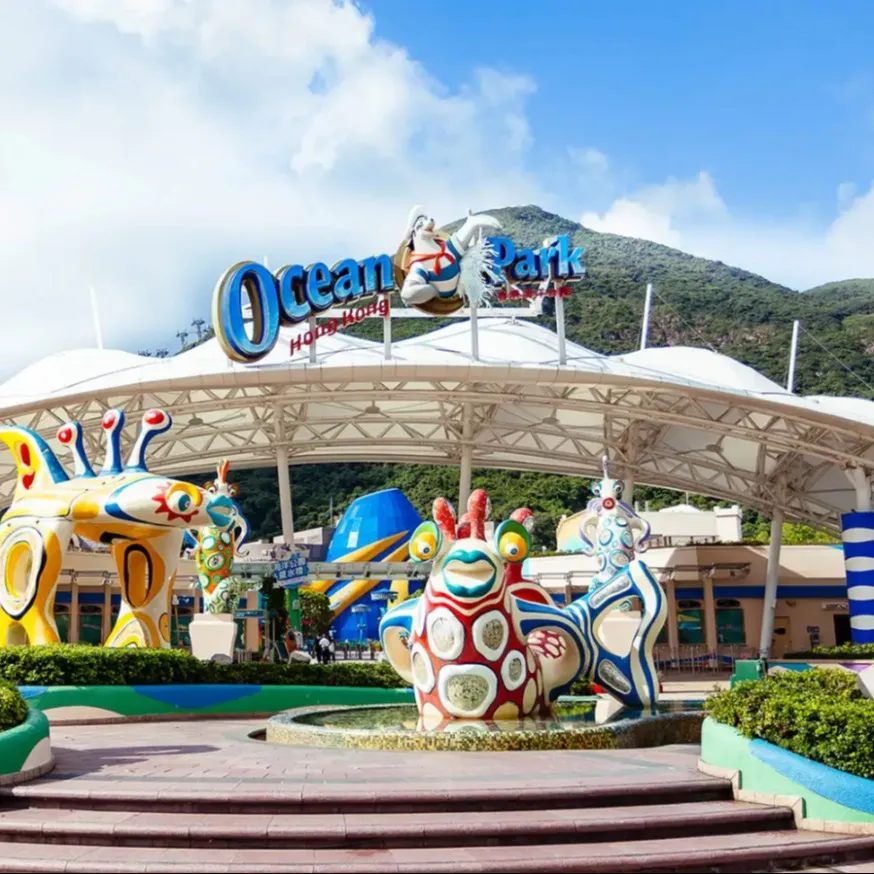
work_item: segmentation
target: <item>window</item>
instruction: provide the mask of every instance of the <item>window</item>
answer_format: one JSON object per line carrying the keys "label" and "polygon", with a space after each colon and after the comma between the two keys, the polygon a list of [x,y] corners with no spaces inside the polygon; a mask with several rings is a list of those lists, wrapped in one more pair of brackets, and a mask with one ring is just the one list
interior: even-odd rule
{"label": "window", "polygon": [[84,644],[99,645],[103,642],[102,624],[103,606],[98,604],[79,604],[79,619],[78,642]]}
{"label": "window", "polygon": [[716,614],[717,640],[719,644],[745,644],[744,613],[739,601],[732,599],[719,599],[716,603]]}
{"label": "window", "polygon": [[55,604],[55,619],[60,639],[64,643],[69,643],[70,608],[70,604]]}
{"label": "window", "polygon": [[704,612],[701,608],[701,602],[694,600],[680,600],[678,604],[678,640],[681,645],[701,644],[705,643],[704,620],[703,622]]}
{"label": "window", "polygon": [[190,637],[188,629],[193,616],[193,608],[186,606],[174,606],[172,610],[171,633],[171,646],[175,648],[190,648]]}

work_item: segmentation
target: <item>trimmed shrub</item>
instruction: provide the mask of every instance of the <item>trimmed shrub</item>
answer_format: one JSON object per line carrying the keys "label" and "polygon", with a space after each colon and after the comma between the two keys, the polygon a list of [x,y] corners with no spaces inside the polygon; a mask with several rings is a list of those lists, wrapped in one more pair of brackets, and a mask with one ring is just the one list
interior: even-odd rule
{"label": "trimmed shrub", "polygon": [[[19,686],[155,685],[192,684],[311,685],[389,688],[403,688],[408,686],[387,662],[335,662],[327,664],[296,662],[290,664],[253,661],[229,664],[202,662],[185,651],[129,648],[117,649],[83,645],[55,644],[44,646],[16,646],[0,649],[0,679]],[[573,695],[591,695],[591,683],[583,678],[575,682],[569,692]]]}
{"label": "trimmed shrub", "polygon": [[708,699],[704,707],[713,719],[732,726],[749,738],[759,738],[830,767],[867,778],[874,778],[874,701],[864,698],[856,686],[856,675],[850,672],[831,669],[812,669],[804,672],[784,672],[759,681],[740,682],[732,689],[719,692]]}
{"label": "trimmed shrub", "polygon": [[407,685],[387,663],[373,662],[317,664],[253,662],[222,664],[201,661],[184,651],[128,648],[117,649],[80,645],[55,644],[47,646],[19,646],[0,649],[0,678],[17,685],[57,686],[118,685],[156,685],[209,683],[218,684],[363,686],[385,688],[399,688]]}
{"label": "trimmed shrub", "polygon": [[17,688],[11,683],[0,681],[0,731],[4,731],[15,727],[21,724],[26,720],[28,713],[28,707]]}
{"label": "trimmed shrub", "polygon": [[830,660],[832,659],[839,660],[855,659],[874,660],[874,644],[845,643],[837,646],[822,646],[816,647],[811,650],[795,653],[786,654],[786,659]]}

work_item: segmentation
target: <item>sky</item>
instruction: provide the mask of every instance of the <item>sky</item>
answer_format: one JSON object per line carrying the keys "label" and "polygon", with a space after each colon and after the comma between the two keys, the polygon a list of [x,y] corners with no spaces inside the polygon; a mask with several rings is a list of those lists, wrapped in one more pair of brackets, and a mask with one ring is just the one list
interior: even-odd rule
{"label": "sky", "polygon": [[243,259],[267,260],[271,267],[395,250],[413,204],[424,204],[440,223],[485,208],[534,203],[598,230],[641,237],[753,271],[800,291],[839,278],[874,277],[874,62],[870,48],[874,11],[871,0],[757,0],[668,0],[664,2],[556,0],[547,5],[515,0],[361,0],[0,0],[0,261],[5,319],[0,320],[0,374],[8,374],[52,352],[95,345],[88,289],[93,286],[106,346],[131,350],[179,345],[175,333],[196,318],[208,318],[213,287],[224,269]]}

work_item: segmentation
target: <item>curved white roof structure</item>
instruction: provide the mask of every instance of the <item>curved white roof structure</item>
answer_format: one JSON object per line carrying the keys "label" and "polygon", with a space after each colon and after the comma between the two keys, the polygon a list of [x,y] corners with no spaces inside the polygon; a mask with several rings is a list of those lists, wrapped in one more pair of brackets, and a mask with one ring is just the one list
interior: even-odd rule
{"label": "curved white roof structure", "polygon": [[[175,414],[176,424],[151,454],[151,469],[183,474],[207,470],[217,458],[229,457],[235,467],[275,465],[277,444],[286,446],[291,464],[346,461],[458,464],[466,445],[474,466],[534,470],[586,476],[599,476],[602,456],[609,453],[616,473],[643,483],[708,494],[771,512],[778,505],[788,517],[838,529],[840,513],[855,507],[855,492],[845,472],[850,467],[874,469],[874,402],[852,398],[798,397],[753,370],[716,352],[681,347],[645,350],[622,356],[606,356],[568,342],[566,365],[559,365],[558,336],[532,323],[493,317],[479,321],[477,361],[472,357],[470,323],[461,320],[421,337],[394,343],[387,361],[383,345],[338,333],[319,338],[314,364],[305,349],[289,358],[289,342],[307,328],[282,329],[277,347],[257,365],[231,363],[214,340],[173,358],[145,358],[124,352],[93,349],[57,354],[31,366],[0,386],[0,415],[6,421],[36,429],[54,446],[58,425],[73,417],[83,422],[91,456],[102,456],[100,420],[105,409],[117,405],[127,410],[132,434],[143,410],[159,405]],[[8,503],[15,477],[10,457],[0,455],[0,503]]]}

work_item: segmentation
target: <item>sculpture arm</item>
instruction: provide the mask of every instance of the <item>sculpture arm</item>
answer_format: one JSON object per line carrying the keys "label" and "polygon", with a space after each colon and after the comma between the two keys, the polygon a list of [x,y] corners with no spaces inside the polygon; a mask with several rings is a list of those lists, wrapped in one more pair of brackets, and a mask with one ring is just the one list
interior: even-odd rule
{"label": "sculpture arm", "polygon": [[634,536],[634,547],[637,552],[645,552],[648,548],[648,541],[651,531],[651,526],[647,521],[638,516],[634,516],[629,521],[629,527],[632,531]]}
{"label": "sculpture arm", "polygon": [[462,252],[466,250],[477,233],[481,230],[500,230],[501,226],[500,222],[492,216],[484,215],[470,215],[460,229],[452,235],[452,239],[459,251]]}
{"label": "sculpture arm", "polygon": [[594,554],[596,548],[597,530],[600,518],[596,512],[589,512],[581,521],[579,529],[580,537],[584,544],[584,552],[588,555]]}

